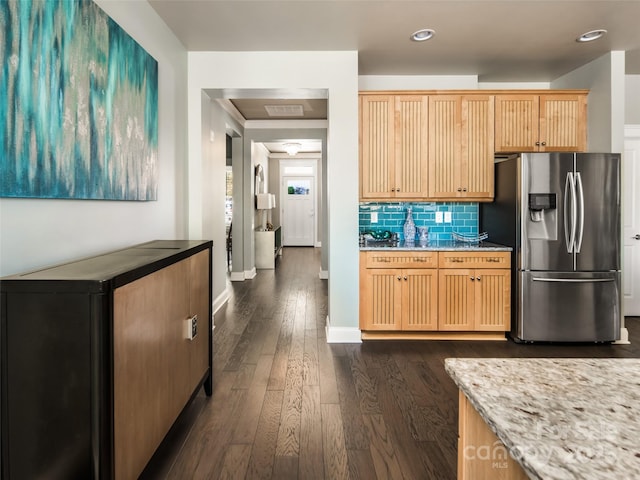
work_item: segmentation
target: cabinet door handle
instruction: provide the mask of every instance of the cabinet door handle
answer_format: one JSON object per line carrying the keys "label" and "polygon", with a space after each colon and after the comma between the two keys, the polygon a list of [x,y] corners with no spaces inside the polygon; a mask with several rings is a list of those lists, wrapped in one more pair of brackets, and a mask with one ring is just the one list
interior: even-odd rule
{"label": "cabinet door handle", "polygon": [[475,278],[479,281],[481,280],[481,277],[479,276]]}
{"label": "cabinet door handle", "polygon": [[462,192],[463,190],[463,192],[467,192],[467,188],[465,188],[467,187],[463,188]]}
{"label": "cabinet door handle", "polygon": [[400,281],[402,279],[401,276],[398,276],[397,279],[398,280]]}
{"label": "cabinet door handle", "polygon": [[540,142],[535,142],[535,144],[536,146],[540,146]]}
{"label": "cabinet door handle", "polygon": [[409,279],[405,276],[404,279],[406,281]]}
{"label": "cabinet door handle", "polygon": [[470,278],[471,281],[474,281],[475,279],[472,275]]}
{"label": "cabinet door handle", "polygon": [[541,144],[542,146],[546,146],[546,142],[542,142]]}

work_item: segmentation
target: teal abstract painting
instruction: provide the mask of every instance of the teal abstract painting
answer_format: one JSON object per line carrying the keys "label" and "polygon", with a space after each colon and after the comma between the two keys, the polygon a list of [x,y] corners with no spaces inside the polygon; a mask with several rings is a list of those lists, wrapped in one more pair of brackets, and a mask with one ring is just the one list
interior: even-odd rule
{"label": "teal abstract painting", "polygon": [[0,0],[0,197],[129,200],[157,200],[158,112],[158,66],[156,61],[118,25],[90,0]]}

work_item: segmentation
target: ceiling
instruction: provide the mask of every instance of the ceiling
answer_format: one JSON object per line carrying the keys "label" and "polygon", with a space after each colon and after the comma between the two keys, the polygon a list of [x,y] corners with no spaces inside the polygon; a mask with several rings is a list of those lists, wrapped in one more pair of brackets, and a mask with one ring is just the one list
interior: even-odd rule
{"label": "ceiling", "polygon": [[[476,75],[479,82],[549,82],[613,50],[626,50],[626,74],[640,74],[640,0],[375,0],[147,0],[189,51],[358,51],[359,75]],[[263,119],[265,99],[257,103],[246,97],[239,100],[228,96],[245,118]],[[581,34],[601,27],[609,32],[602,40],[580,44],[574,40]],[[410,34],[422,27],[436,30],[435,36],[427,42],[412,42]],[[320,99],[307,111],[316,115],[324,103],[326,119],[326,100]],[[301,103],[301,99],[272,97],[288,103]]]}

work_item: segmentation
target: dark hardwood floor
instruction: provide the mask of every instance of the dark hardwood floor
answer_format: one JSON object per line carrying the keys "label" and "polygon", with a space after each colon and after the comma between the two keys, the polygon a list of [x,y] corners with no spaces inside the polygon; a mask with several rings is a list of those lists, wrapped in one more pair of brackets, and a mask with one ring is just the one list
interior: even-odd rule
{"label": "dark hardwood floor", "polygon": [[150,479],[456,479],[458,388],[443,370],[446,357],[640,357],[640,318],[626,319],[632,345],[518,345],[512,342],[406,341],[370,341],[360,344],[326,344],[325,331],[327,308],[327,282],[319,279],[319,251],[311,248],[286,248],[274,271],[261,269],[254,280],[231,284],[232,299],[215,317],[214,344],[214,394],[209,399],[200,391],[173,428],[140,478]]}

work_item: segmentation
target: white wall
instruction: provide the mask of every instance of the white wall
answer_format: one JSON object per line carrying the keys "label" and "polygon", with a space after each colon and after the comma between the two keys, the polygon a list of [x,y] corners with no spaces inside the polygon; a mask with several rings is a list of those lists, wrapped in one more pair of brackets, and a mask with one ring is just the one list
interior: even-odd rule
{"label": "white wall", "polygon": [[192,239],[205,239],[214,241],[213,258],[212,293],[214,301],[214,312],[225,303],[229,296],[226,281],[226,229],[224,221],[226,190],[226,128],[223,110],[217,102],[210,99],[205,93],[201,91],[201,107],[203,114],[201,120],[201,147],[202,151],[201,174],[194,184],[189,184],[189,190],[194,187],[202,192],[201,201],[199,206],[202,216],[199,220],[201,231],[189,237]]}
{"label": "white wall", "polygon": [[625,95],[626,99],[625,104],[625,124],[632,125],[640,125],[640,75],[626,75],[625,80]]}
{"label": "white wall", "polygon": [[185,189],[186,125],[186,92],[187,52],[147,2],[125,2],[114,0],[97,0],[97,4],[122,27],[159,62],[159,177],[158,202],[130,202],[32,199],[0,199],[0,276],[21,272],[155,239],[185,238],[186,233],[184,193]]}
{"label": "white wall", "polygon": [[[328,103],[329,119],[327,155],[329,268],[329,321],[332,327],[346,327],[351,334],[358,331],[358,104],[357,52],[189,52],[188,116],[190,125],[200,125],[202,112],[200,100],[201,90],[210,88],[265,89],[289,88],[294,89],[327,89],[329,93]],[[189,177],[194,180],[202,171],[201,132],[189,128]],[[189,190],[189,218],[197,221],[202,212],[196,205],[203,192]],[[190,228],[190,234],[199,233]]]}
{"label": "white wall", "polygon": [[587,118],[588,116],[588,151],[595,152],[622,152],[624,145],[624,122],[625,86],[624,59],[625,51],[613,51],[553,81],[551,87],[555,89],[589,89]]}

